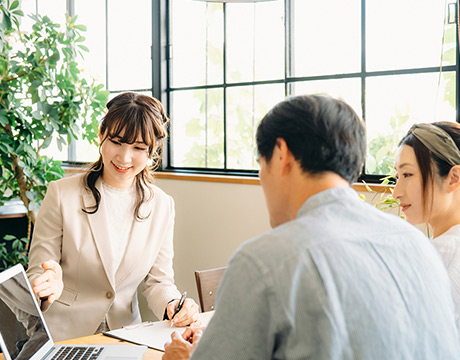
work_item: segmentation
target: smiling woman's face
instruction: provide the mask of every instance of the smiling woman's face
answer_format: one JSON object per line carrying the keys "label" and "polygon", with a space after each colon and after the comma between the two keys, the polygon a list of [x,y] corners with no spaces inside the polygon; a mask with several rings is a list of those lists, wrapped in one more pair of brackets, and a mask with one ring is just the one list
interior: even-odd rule
{"label": "smiling woman's face", "polygon": [[113,187],[122,189],[131,187],[134,182],[135,177],[146,167],[149,157],[149,147],[143,143],[142,138],[139,136],[136,142],[132,144],[124,143],[120,143],[120,137],[110,138],[112,137],[107,137],[101,146],[101,154],[104,164],[104,168],[102,178],[106,183]]}
{"label": "smiling woman's face", "polygon": [[422,174],[416,158],[415,152],[411,146],[403,145],[397,150],[395,166],[396,171],[397,183],[394,190],[393,197],[400,201],[401,208],[406,216],[407,221],[414,225],[426,222],[424,209],[423,184]]}

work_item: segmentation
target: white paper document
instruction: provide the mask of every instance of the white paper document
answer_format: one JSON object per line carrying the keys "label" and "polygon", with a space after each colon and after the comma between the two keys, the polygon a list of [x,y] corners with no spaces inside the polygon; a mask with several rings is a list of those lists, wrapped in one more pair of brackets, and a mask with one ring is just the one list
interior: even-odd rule
{"label": "white paper document", "polygon": [[146,322],[135,325],[127,326],[123,328],[110,331],[103,333],[105,335],[127,341],[140,345],[144,345],[157,350],[164,351],[164,344],[171,341],[171,334],[175,331],[181,334],[185,331],[185,327],[170,327],[168,321],[160,321],[156,322]]}

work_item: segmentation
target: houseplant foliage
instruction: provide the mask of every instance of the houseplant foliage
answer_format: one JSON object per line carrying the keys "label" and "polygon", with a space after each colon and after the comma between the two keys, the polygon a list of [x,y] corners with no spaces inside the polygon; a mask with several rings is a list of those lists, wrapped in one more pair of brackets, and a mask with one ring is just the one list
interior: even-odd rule
{"label": "houseplant foliage", "polygon": [[60,25],[54,23],[46,16],[30,16],[34,21],[31,31],[27,33],[20,30],[20,20],[24,15],[19,8],[19,0],[0,0],[0,21],[1,25],[0,38],[0,205],[11,199],[21,199],[27,209],[29,226],[27,238],[17,239],[9,234],[4,240],[12,242],[11,251],[6,252],[5,243],[0,244],[0,268],[10,266],[16,262],[27,263],[26,253],[31,234],[31,226],[35,221],[35,215],[45,194],[48,182],[61,178],[64,174],[61,163],[41,154],[41,150],[47,148],[54,138],[60,150],[72,138],[82,138],[92,142],[97,138],[98,124],[97,118],[102,114],[109,93],[103,90],[103,85],[84,79],[76,61],[88,49],[82,44],[85,39],[81,34],[86,30],[85,26],[76,24],[77,17],[67,18],[65,29],[60,30]]}

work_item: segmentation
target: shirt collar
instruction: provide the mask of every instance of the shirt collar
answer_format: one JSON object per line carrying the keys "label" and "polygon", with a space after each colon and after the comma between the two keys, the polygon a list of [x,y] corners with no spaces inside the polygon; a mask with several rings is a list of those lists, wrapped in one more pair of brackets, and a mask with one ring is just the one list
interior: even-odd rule
{"label": "shirt collar", "polygon": [[305,215],[309,212],[321,206],[327,205],[329,203],[336,202],[339,200],[345,202],[351,202],[359,200],[359,195],[353,188],[349,187],[335,187],[320,192],[309,197],[303,204],[300,208],[297,214],[296,218],[298,218]]}

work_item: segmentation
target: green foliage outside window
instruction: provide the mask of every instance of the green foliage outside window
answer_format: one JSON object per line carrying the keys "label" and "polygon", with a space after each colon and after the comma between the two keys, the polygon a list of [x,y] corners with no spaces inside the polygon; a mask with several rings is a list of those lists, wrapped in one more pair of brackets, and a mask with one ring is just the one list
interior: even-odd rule
{"label": "green foliage outside window", "polygon": [[200,114],[204,114],[201,118],[191,118],[185,125],[186,135],[193,142],[193,146],[185,156],[185,160],[188,165],[192,167],[202,167],[219,168],[223,167],[223,122],[214,109],[222,107],[222,97],[217,95],[220,93],[213,91],[208,92],[196,90],[193,96],[201,103]]}
{"label": "green foliage outside window", "polygon": [[368,148],[368,152],[366,162],[366,172],[373,174],[391,174],[393,173],[395,157],[398,143],[407,131],[407,127],[406,125],[409,119],[408,111],[400,112],[402,111],[396,111],[396,113],[391,117],[390,122],[391,131],[387,134],[378,136],[369,143]]}
{"label": "green foliage outside window", "polygon": [[[394,170],[394,166],[395,156],[399,142],[409,129],[409,126],[413,123],[410,118],[410,108],[404,109],[396,109],[390,120],[390,126],[391,130],[387,133],[381,134],[377,137],[371,140],[368,145],[368,153],[366,161],[366,173],[371,174],[380,174],[382,175],[393,174]],[[444,64],[451,65],[456,64],[456,28],[454,24],[446,25],[443,42],[444,46],[449,45],[451,46],[443,50],[441,58]],[[445,86],[443,101],[450,105],[454,109],[456,106],[455,102],[456,84],[456,73],[443,73],[441,72],[439,76],[441,80],[441,73],[444,78]],[[431,121],[428,117],[426,121]],[[438,119],[441,121],[446,119]]]}

